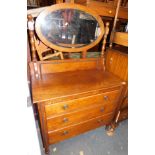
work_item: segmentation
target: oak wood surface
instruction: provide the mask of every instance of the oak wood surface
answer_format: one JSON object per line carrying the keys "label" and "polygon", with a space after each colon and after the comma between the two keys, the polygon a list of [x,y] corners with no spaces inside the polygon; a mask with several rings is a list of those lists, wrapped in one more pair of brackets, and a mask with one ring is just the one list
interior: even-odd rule
{"label": "oak wood surface", "polygon": [[47,100],[56,98],[60,98],[62,96],[70,96],[72,95],[95,90],[101,89],[105,89],[111,87],[120,86],[122,81],[117,77],[113,76],[114,75],[108,72],[104,72],[101,70],[88,70],[86,71],[82,71],[74,72],[76,71],[65,73],[46,74],[42,75],[42,80],[37,81],[37,80],[32,79],[32,85],[33,103],[38,102],[44,100],[42,99]]}
{"label": "oak wood surface", "polygon": [[82,97],[77,99],[61,102],[60,102],[53,104],[52,101],[47,102],[45,106],[45,109],[47,117],[50,116],[54,116],[60,114],[66,113],[77,110],[78,109],[84,108],[95,105],[104,104],[108,104],[113,103],[115,102],[119,92],[119,90],[114,90],[116,91],[112,91],[104,93],[93,95],[86,97]]}
{"label": "oak wood surface", "polygon": [[101,65],[103,61],[102,59],[91,59],[75,60],[76,59],[72,60],[58,61],[51,61],[48,64],[47,60],[44,64],[44,62],[40,64],[41,73],[43,74],[56,73],[62,72],[77,71],[84,70],[97,69],[101,68],[102,70],[102,65]]}
{"label": "oak wood surface", "polygon": [[79,123],[79,124],[67,127],[53,132],[48,132],[49,138],[49,143],[52,144],[74,136],[85,132],[96,128],[101,126],[106,125],[110,123],[113,117],[113,114],[109,114],[107,115],[103,115],[103,116],[92,119],[85,122]]}
{"label": "oak wood surface", "polygon": [[108,49],[106,57],[106,70],[121,78],[122,80],[127,81],[128,81],[128,54],[123,53],[118,51],[119,50]]}
{"label": "oak wood surface", "polygon": [[[88,59],[71,59],[61,60],[43,61],[33,62],[29,63],[31,74],[32,78],[36,78],[39,79],[36,76],[36,74],[38,74],[40,78],[42,74],[53,73],[61,72],[76,71],[80,70],[97,69],[103,69],[103,59],[99,58],[90,58]],[[37,69],[37,73],[36,71]]]}
{"label": "oak wood surface", "polygon": [[[118,112],[120,109],[122,98],[124,95],[124,79],[107,70],[104,70],[104,57],[99,58],[89,59],[82,58],[78,60],[64,60],[46,61],[32,62],[30,63],[32,95],[33,103],[37,103],[39,110],[41,126],[41,130],[43,137],[43,141],[45,149],[45,152],[48,152],[48,148],[49,144],[52,144],[71,137],[85,132],[96,128],[105,125],[109,125],[116,120]],[[67,110],[63,110],[66,109],[66,103],[68,106]],[[108,95],[108,100],[104,97]],[[56,9],[60,9],[59,5]],[[83,53],[83,58],[85,54]],[[83,51],[86,52],[86,49]]]}
{"label": "oak wood surface", "polygon": [[124,46],[128,47],[128,33],[126,32],[115,32],[114,35],[113,43],[114,43]]}
{"label": "oak wood surface", "polygon": [[43,104],[38,104],[38,108],[40,121],[39,120],[41,127],[40,125],[41,129],[41,133],[43,141],[43,145],[45,149],[45,153],[48,153],[49,151],[49,146],[48,148],[49,144],[49,140],[47,139],[49,139],[47,131],[47,125],[45,124],[47,124],[46,120],[46,116],[45,109]]}
{"label": "oak wood surface", "polygon": [[[116,12],[116,7],[117,6],[106,3],[94,1],[90,1],[92,2],[86,4],[86,6],[94,10],[95,11],[101,16],[114,17]],[[118,15],[118,18],[127,19],[128,19],[128,8],[120,7]]]}
{"label": "oak wood surface", "polygon": [[[120,97],[122,84],[122,80],[113,74],[109,72],[103,70],[103,58],[89,59],[71,60],[61,60],[49,62],[30,62],[31,73],[32,91],[33,103],[38,103],[37,106],[41,107],[40,116],[43,138],[44,143],[46,152],[48,152],[48,145],[59,141],[76,135],[82,133],[100,126],[110,124],[114,118],[115,114],[118,104],[118,98]],[[69,106],[74,104],[75,105],[72,109],[66,113],[59,110],[61,106],[64,102],[68,103],[69,101]],[[106,116],[101,120],[95,119],[95,121],[90,121],[84,124],[83,120],[84,121],[88,121],[88,119],[93,119],[109,112],[113,112],[110,116]],[[36,78],[34,70],[34,63],[38,66],[40,77]],[[58,110],[56,110],[54,115],[51,113],[53,108],[51,107],[54,105],[58,105]],[[108,96],[110,101],[106,103],[100,94]],[[73,124],[81,123],[79,122],[83,122],[84,127],[82,130],[81,125],[77,125],[76,127],[72,128]],[[66,130],[63,129],[65,128],[69,129],[69,135],[63,136],[59,134],[62,133],[66,134]],[[60,122],[67,118],[68,119],[67,123],[62,123]],[[93,99],[96,105],[92,105],[92,107],[88,107],[89,104],[91,106]],[[102,105],[99,103],[103,99]],[[78,106],[83,112],[79,111]],[[77,104],[79,100],[82,103]],[[106,108],[104,112],[102,108]],[[97,97],[93,98],[95,94]],[[72,68],[69,71],[68,68]],[[92,100],[87,98],[92,98]],[[56,132],[51,132],[54,130]],[[50,107],[49,109],[46,107]],[[52,67],[49,66],[52,65]]]}
{"label": "oak wood surface", "polygon": [[[120,52],[121,51],[110,49],[109,48],[106,56],[106,67],[107,71],[108,71],[119,77],[123,80],[127,82],[128,84],[128,54]],[[119,119],[119,121],[121,121],[125,119],[127,119],[128,103],[128,86],[126,86],[122,103],[121,108]],[[126,108],[125,112],[123,109]],[[123,110],[123,112],[121,111]]]}
{"label": "oak wood surface", "polygon": [[108,103],[110,104],[103,104],[95,105],[90,107],[86,107],[80,110],[81,109],[77,109],[77,111],[75,111],[61,115],[54,116],[48,117],[47,118],[47,123],[48,131],[59,129],[64,127],[67,126],[82,122],[102,115],[107,114],[114,111],[117,105],[118,104],[112,103]]}

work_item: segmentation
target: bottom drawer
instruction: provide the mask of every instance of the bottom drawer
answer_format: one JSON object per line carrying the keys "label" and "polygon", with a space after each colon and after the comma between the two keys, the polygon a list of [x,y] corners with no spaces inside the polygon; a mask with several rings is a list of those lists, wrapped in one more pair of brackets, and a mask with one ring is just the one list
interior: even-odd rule
{"label": "bottom drawer", "polygon": [[113,117],[113,113],[112,113],[98,117],[95,118],[73,126],[69,126],[65,128],[55,131],[48,132],[49,138],[49,143],[52,144],[66,139],[80,134],[95,128],[105,125],[107,125],[112,121]]}

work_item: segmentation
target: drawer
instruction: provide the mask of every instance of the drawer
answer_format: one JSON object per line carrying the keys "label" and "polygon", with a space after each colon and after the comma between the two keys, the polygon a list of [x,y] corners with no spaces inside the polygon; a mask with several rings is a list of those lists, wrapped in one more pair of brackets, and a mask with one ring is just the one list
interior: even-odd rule
{"label": "drawer", "polygon": [[45,110],[47,118],[49,116],[51,116],[56,115],[60,113],[64,113],[73,111],[74,110],[80,110],[82,108],[103,103],[113,103],[115,102],[120,91],[118,90],[114,90],[116,91],[113,91],[105,93],[95,95],[81,98],[68,101],[64,102],[55,103],[53,104],[45,105]]}
{"label": "drawer", "polygon": [[49,139],[49,143],[52,144],[66,139],[80,134],[90,130],[105,125],[107,125],[111,122],[113,118],[113,114],[109,114],[107,115],[101,116],[87,121],[85,122],[80,123],[73,126],[71,126],[52,132],[48,132]]}
{"label": "drawer", "polygon": [[47,123],[48,131],[53,130],[54,130],[65,127],[66,126],[72,125],[78,123],[85,121],[88,121],[86,120],[91,119],[102,115],[107,114],[114,111],[117,105],[113,103],[109,103],[111,104],[102,104],[95,106],[89,107],[91,108],[87,108],[80,110],[76,111],[61,115],[55,116],[56,117],[47,118]]}

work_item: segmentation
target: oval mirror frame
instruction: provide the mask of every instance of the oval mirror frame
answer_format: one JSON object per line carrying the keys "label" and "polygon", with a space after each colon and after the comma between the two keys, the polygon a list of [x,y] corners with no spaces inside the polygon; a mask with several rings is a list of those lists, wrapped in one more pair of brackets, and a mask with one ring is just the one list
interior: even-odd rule
{"label": "oval mirror frame", "polygon": [[[35,29],[38,36],[43,43],[49,47],[55,50],[61,51],[64,52],[79,52],[86,51],[91,48],[98,44],[102,38],[104,33],[104,26],[103,22],[101,18],[97,13],[86,7],[81,5],[72,3],[73,4],[64,3],[59,4],[53,5],[49,7],[40,13],[36,20],[35,25]],[[74,9],[82,11],[90,15],[95,18],[99,25],[100,29],[100,34],[97,38],[96,40],[89,44],[81,47],[75,48],[70,48],[62,47],[52,43],[46,39],[46,37],[42,34],[40,24],[39,24],[42,19],[46,17],[49,13],[59,10],[61,10],[62,9]]]}

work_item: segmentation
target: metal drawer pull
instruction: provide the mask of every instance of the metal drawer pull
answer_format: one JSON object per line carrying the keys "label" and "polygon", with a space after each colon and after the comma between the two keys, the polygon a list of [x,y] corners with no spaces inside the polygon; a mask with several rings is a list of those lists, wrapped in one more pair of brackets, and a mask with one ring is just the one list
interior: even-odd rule
{"label": "metal drawer pull", "polygon": [[68,118],[64,118],[63,121],[65,123],[69,121]]}
{"label": "metal drawer pull", "polygon": [[106,100],[108,100],[108,96],[104,96],[104,100],[108,101]]}
{"label": "metal drawer pull", "polygon": [[103,120],[97,120],[98,124],[99,123],[103,122]]}
{"label": "metal drawer pull", "polygon": [[65,110],[68,109],[68,105],[66,104],[64,105],[63,106],[64,111]]}
{"label": "metal drawer pull", "polygon": [[64,131],[63,134],[63,135],[67,135],[69,132],[68,131]]}
{"label": "metal drawer pull", "polygon": [[103,107],[99,110],[102,112],[104,112],[104,108]]}
{"label": "metal drawer pull", "polygon": [[112,12],[110,9],[109,11],[110,15]]}

